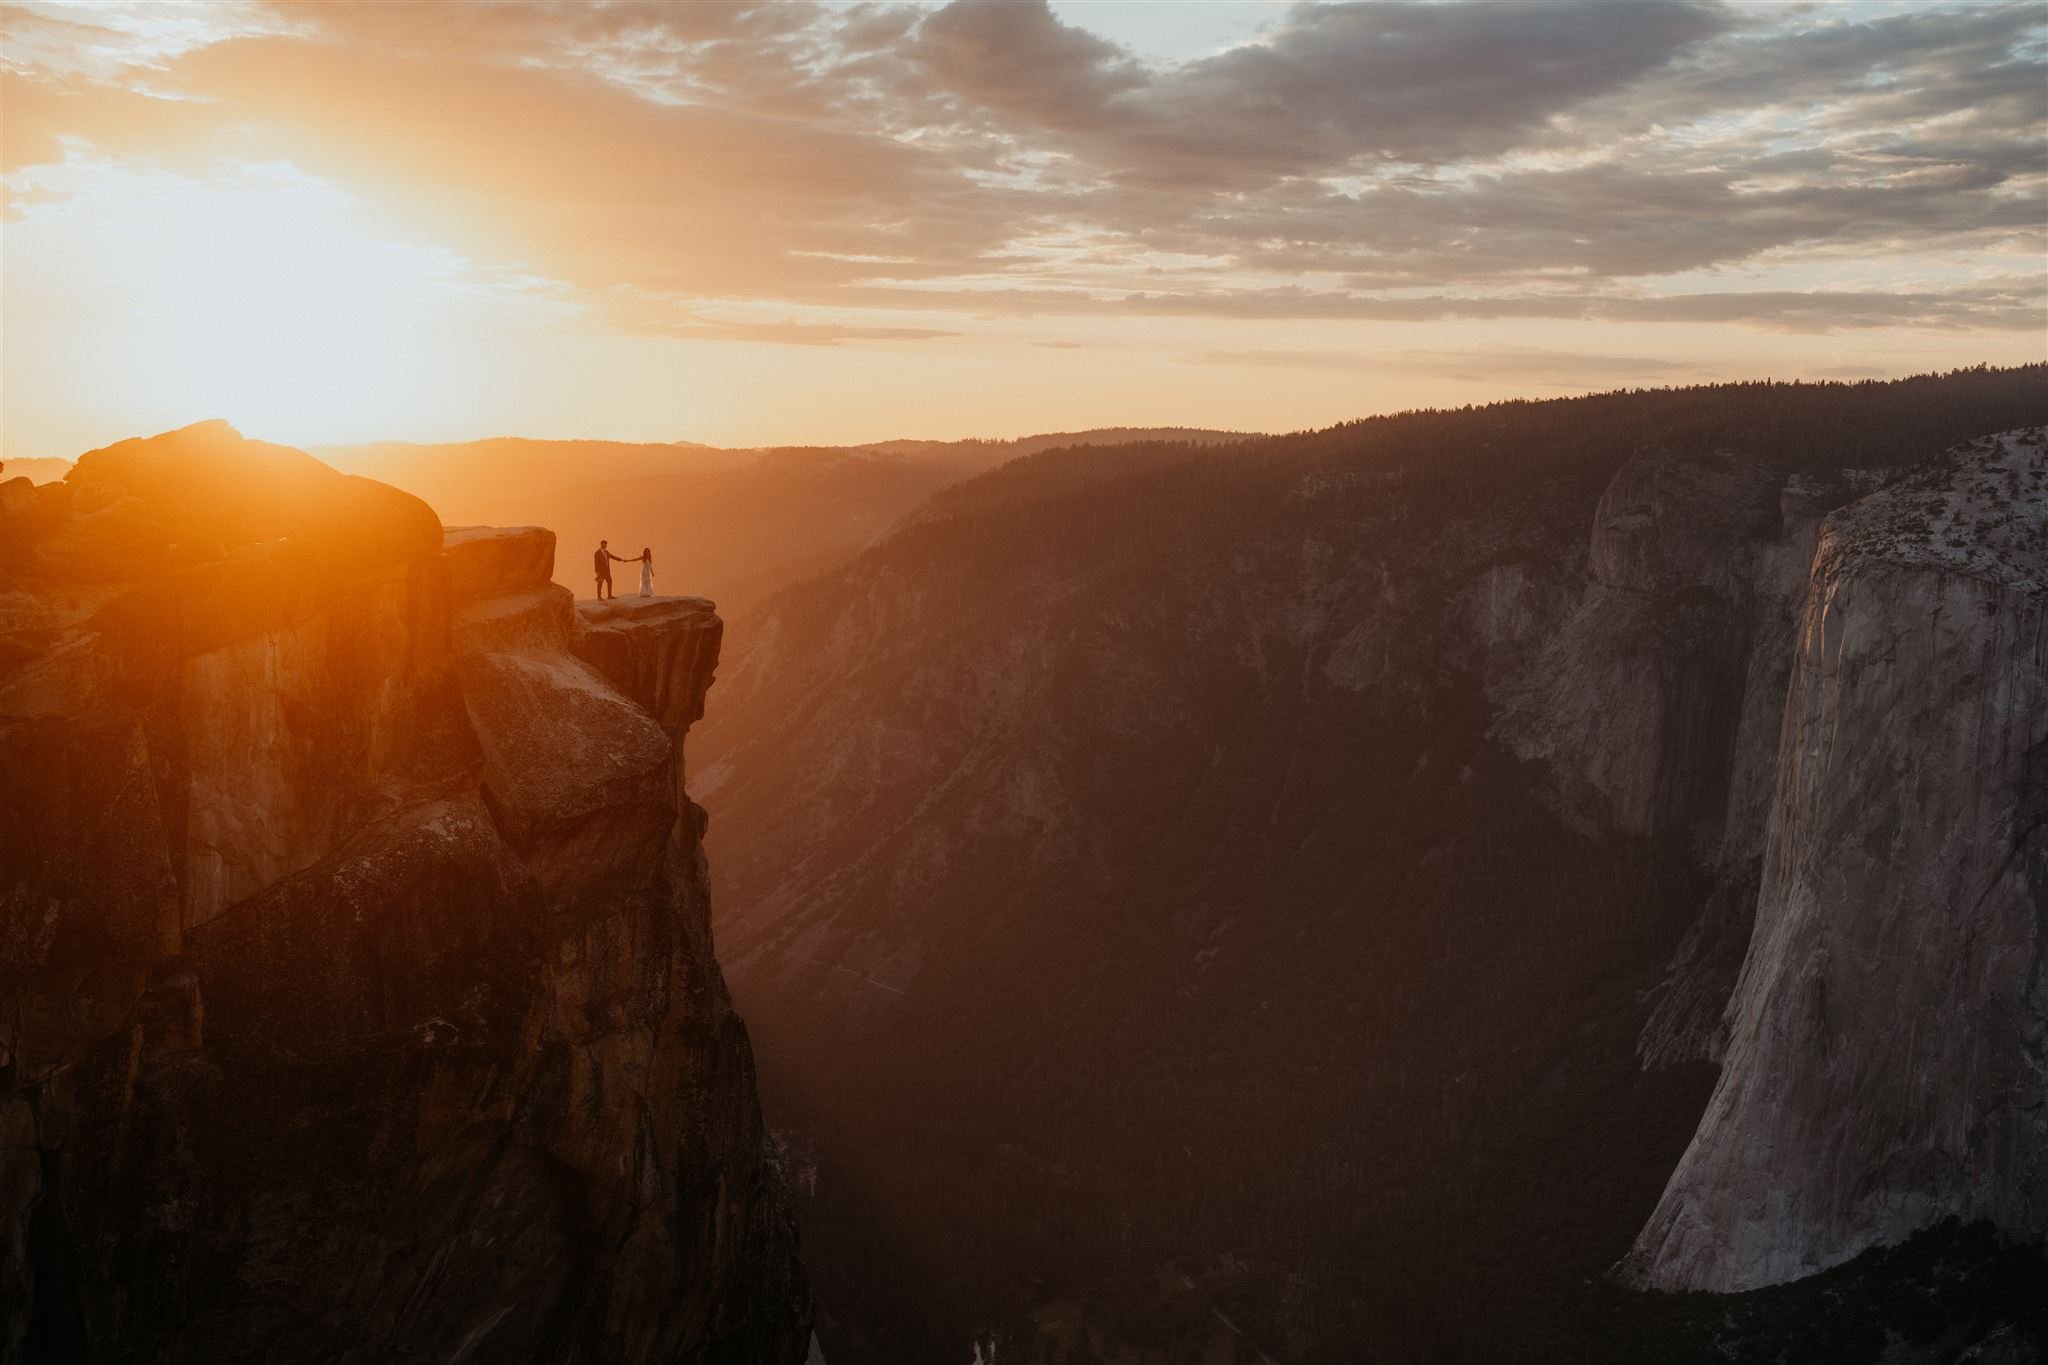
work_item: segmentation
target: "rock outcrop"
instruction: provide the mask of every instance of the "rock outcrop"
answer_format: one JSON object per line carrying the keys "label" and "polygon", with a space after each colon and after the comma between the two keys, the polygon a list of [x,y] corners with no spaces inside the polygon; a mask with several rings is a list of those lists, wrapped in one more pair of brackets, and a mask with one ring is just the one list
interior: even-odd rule
{"label": "rock outcrop", "polygon": [[[1586,542],[1584,569],[1563,609],[1530,614],[1516,634],[1531,643],[1500,651],[1480,621],[1480,636],[1490,647],[1488,692],[1500,707],[1494,733],[1521,756],[1545,762],[1547,800],[1568,825],[1597,839],[1642,839],[1684,855],[1710,885],[1655,997],[1638,1049],[1647,1067],[1722,1059],[1729,1039],[1724,1009],[1748,946],[1758,895],[1770,799],[1778,768],[1778,735],[1815,551],[1826,514],[1885,482],[1885,472],[1837,469],[1791,473],[1772,461],[1723,453],[1680,455],[1651,451],[1623,464],[1602,492]],[[1524,589],[1518,600],[1543,600]]]}
{"label": "rock outcrop", "polygon": [[1954,1215],[2038,1237],[2048,1220],[2048,864],[2048,428],[1983,440],[1829,517],[1814,557],[1776,752],[1754,934],[1726,1017],[1728,1042],[1721,1079],[1693,1140],[1624,1270],[1647,1286],[1733,1291],[1800,1278]]}
{"label": "rock outcrop", "polygon": [[1710,846],[1720,839],[1748,663],[1757,631],[1759,582],[1783,536],[1779,491],[1783,474],[1759,458],[1647,455],[1621,468],[1599,501],[1588,543],[1586,581],[1579,600],[1517,676],[1493,690],[1505,704],[1498,732],[1522,756],[1548,762],[1559,815],[1585,833],[1637,835],[1674,834]]}
{"label": "rock outcrop", "polygon": [[8,500],[0,529],[0,1360],[802,1361],[810,1319],[787,1189],[758,1113],[749,1045],[710,949],[702,813],[682,790],[681,741],[713,677],[721,626],[707,601],[666,598],[579,608],[550,581],[554,536],[541,529],[448,531],[419,500],[212,424],[86,454],[66,480]]}

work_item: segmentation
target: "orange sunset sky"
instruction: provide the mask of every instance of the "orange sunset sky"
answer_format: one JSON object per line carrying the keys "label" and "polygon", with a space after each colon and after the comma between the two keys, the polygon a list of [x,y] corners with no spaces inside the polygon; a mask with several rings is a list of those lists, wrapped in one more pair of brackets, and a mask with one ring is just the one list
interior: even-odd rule
{"label": "orange sunset sky", "polygon": [[516,434],[745,444],[991,435],[1135,422],[1285,430],[1401,407],[1739,377],[1858,377],[2043,359],[2048,100],[2040,3],[1659,3],[1071,4],[277,5],[225,2],[192,6],[23,4],[3,10],[5,226],[0,229],[0,456],[52,456],[217,415],[255,436],[301,444]]}

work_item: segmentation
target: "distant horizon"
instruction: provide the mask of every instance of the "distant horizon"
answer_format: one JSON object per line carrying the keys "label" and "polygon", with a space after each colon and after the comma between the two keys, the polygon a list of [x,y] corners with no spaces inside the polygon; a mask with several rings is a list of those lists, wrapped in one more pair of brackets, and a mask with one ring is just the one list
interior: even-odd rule
{"label": "distant horizon", "polygon": [[1422,412],[1568,400],[1615,393],[1668,391],[1761,383],[1858,385],[1896,383],[1981,367],[2006,370],[2048,365],[2048,350],[2038,359],[2009,361],[1972,360],[1899,374],[1846,377],[1761,374],[1664,384],[1621,384],[1562,393],[1506,393],[1463,403],[1417,404],[1356,412],[1322,421],[1257,429],[1214,426],[1182,421],[1109,420],[1082,426],[1050,426],[1027,429],[1008,435],[977,434],[940,436],[899,434],[836,440],[800,439],[723,444],[685,437],[669,438],[590,434],[556,435],[498,430],[484,435],[431,438],[389,436],[347,441],[299,441],[249,427],[229,416],[215,414],[124,433],[67,454],[12,454],[0,444],[0,461],[74,461],[82,455],[127,440],[149,437],[221,420],[248,439],[296,448],[318,456],[384,446],[460,446],[502,441],[660,446],[734,452],[786,449],[856,449],[902,443],[949,445],[972,443],[1009,444],[1055,435],[1085,435],[1103,431],[1138,430],[1180,430],[1262,439],[1324,430],[1351,422]]}

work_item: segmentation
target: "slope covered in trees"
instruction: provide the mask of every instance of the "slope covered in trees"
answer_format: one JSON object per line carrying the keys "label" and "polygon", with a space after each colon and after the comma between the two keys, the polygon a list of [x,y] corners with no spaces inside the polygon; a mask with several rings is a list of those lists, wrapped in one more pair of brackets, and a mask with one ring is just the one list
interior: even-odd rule
{"label": "slope covered in trees", "polygon": [[[1643,1301],[1602,1289],[1687,1142],[1714,1075],[1704,1061],[1643,1070],[1636,1047],[1686,930],[1740,877],[1682,823],[1635,833],[1577,819],[1547,762],[1519,758],[1511,700],[1589,574],[1588,544],[1604,491],[1631,460],[1732,460],[1786,486],[1922,460],[1956,442],[2048,416],[2048,370],[2037,367],[1872,385],[1741,385],[1403,415],[1218,450],[1173,443],[1039,453],[939,494],[849,566],[767,603],[692,740],[693,785],[711,810],[719,945],[760,1046],[768,1102],[804,1173],[806,1242],[834,1361],[945,1359],[993,1325],[1026,1360],[1195,1359],[1228,1341],[1287,1361],[1595,1357],[1647,1322]],[[1774,518],[1704,552],[1759,555],[1780,535]],[[1675,592],[1660,632],[1723,606]]]}

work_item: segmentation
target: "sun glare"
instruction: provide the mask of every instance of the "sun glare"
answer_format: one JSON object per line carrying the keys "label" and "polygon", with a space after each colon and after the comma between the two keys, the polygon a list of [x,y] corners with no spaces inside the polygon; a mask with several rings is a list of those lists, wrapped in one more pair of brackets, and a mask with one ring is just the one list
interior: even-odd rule
{"label": "sun glare", "polygon": [[547,304],[488,278],[453,251],[394,240],[351,196],[286,164],[246,166],[227,178],[203,181],[76,159],[34,172],[18,201],[22,217],[6,227],[10,293],[21,313],[42,319],[33,347],[17,343],[6,352],[7,381],[47,389],[94,383],[96,391],[68,394],[79,407],[116,410],[129,426],[172,425],[215,414],[274,439],[313,442],[379,434],[431,421],[438,396],[460,380],[493,323],[508,311]]}

